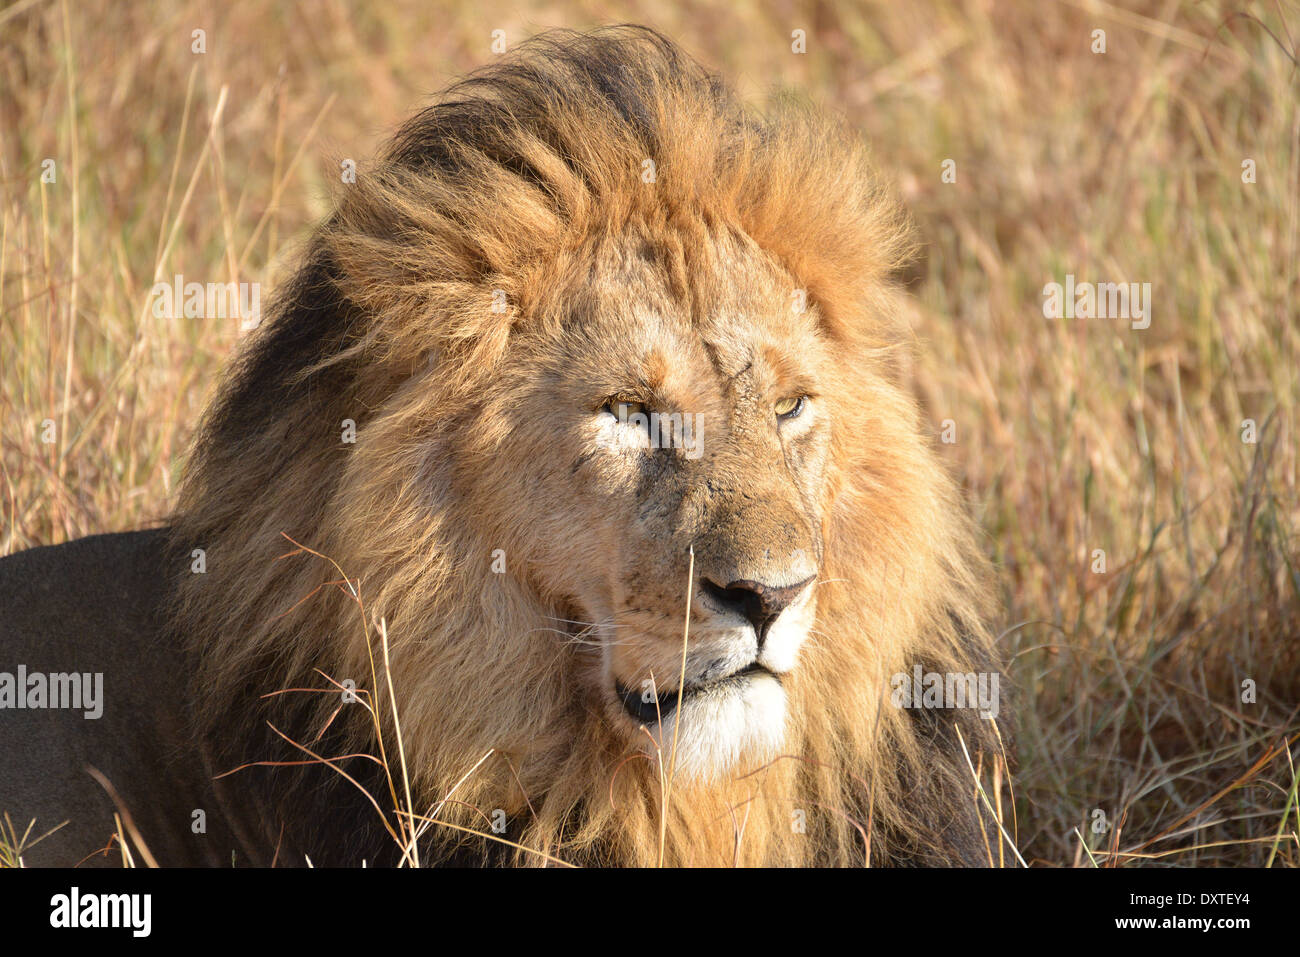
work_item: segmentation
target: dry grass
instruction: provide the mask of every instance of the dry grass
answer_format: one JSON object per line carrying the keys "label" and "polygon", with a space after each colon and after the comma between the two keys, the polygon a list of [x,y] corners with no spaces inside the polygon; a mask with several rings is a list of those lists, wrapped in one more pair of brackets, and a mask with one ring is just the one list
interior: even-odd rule
{"label": "dry grass", "polygon": [[[866,5],[701,2],[684,9],[652,3],[561,2],[524,6],[492,0],[440,7],[426,3],[166,4],[19,0],[0,14],[0,554],[98,531],[140,527],[165,513],[185,442],[222,361],[238,339],[238,320],[157,320],[147,305],[155,278],[273,283],[303,233],[320,215],[340,158],[365,158],[391,127],[455,74],[490,60],[493,29],[515,42],[541,27],[634,20],[660,27],[758,98],[778,83],[841,111],[874,143],[882,165],[895,171],[928,246],[916,274],[921,389],[936,424],[952,420],[957,441],[942,448],[966,482],[1000,572],[1020,706],[1015,787],[1020,850],[1032,864],[1300,864],[1294,750],[1300,730],[1300,495],[1297,491],[1300,187],[1300,9],[1293,3],[926,3]],[[1042,286],[1070,273],[1082,280],[1152,283],[1151,328],[1110,319],[1044,319]],[[808,30],[808,54],[790,53],[790,32]],[[191,54],[191,31],[207,30],[207,53]],[[1090,52],[1092,30],[1106,30],[1107,53]],[[56,160],[56,183],[40,182],[44,159]],[[955,160],[957,182],[940,182],[943,160]],[[1244,419],[1258,423],[1258,442],[1242,441]],[[1242,183],[1244,159],[1254,159],[1258,181]],[[1093,572],[1095,549],[1105,550],[1105,572]],[[1097,810],[1113,825],[1094,834]],[[1258,697],[1241,701],[1247,678]]]}

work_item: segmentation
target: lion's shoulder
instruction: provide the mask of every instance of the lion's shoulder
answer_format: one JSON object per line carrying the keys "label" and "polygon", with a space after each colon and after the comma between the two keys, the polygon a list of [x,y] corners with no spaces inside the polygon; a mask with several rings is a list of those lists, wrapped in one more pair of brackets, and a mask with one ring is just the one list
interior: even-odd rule
{"label": "lion's shoulder", "polygon": [[[35,835],[68,823],[24,853],[26,864],[71,866],[107,844],[115,830],[113,800],[87,769],[93,766],[117,791],[154,854],[167,863],[229,862],[230,838],[215,819],[206,840],[165,818],[177,809],[213,808],[207,773],[193,744],[188,721],[187,678],[194,668],[186,650],[168,637],[160,609],[173,561],[166,528],[103,535],[23,551],[0,559],[0,777],[0,812],[8,812],[22,831],[33,818]],[[118,852],[90,857],[87,864],[119,865],[122,857]]]}

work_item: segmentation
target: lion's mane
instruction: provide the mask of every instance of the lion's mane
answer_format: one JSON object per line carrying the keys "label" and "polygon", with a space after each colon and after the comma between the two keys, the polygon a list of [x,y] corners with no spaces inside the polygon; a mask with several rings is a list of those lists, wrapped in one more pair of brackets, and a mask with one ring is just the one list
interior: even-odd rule
{"label": "lion's mane", "polygon": [[[974,759],[1000,751],[991,723],[969,711],[917,712],[890,705],[890,677],[897,673],[994,671],[986,565],[956,488],[936,459],[908,388],[871,386],[863,371],[900,368],[910,339],[891,277],[911,251],[909,226],[850,134],[797,103],[757,114],[656,32],[615,27],[588,34],[548,33],[457,85],[405,125],[375,163],[340,188],[336,210],[311,239],[300,268],[240,354],[204,419],[183,479],[172,536],[180,560],[203,548],[207,572],[181,575],[169,608],[174,636],[196,652],[196,722],[215,775],[248,763],[313,761],[286,737],[317,755],[380,754],[370,718],[323,679],[354,680],[384,717],[384,756],[394,768],[394,791],[370,759],[247,768],[222,779],[230,799],[256,811],[283,861],[307,853],[317,863],[383,859],[381,814],[341,773],[370,789],[387,814],[404,793],[398,759],[409,768],[415,812],[486,833],[494,810],[506,811],[512,847],[437,824],[426,830],[422,861],[495,859],[625,864],[862,864],[893,863],[983,860],[975,787],[955,729]],[[635,222],[663,239],[678,294],[688,298],[703,264],[695,238],[721,225],[747,234],[808,290],[844,357],[832,389],[834,505],[824,532],[827,548],[815,628],[786,684],[790,703],[784,756],[705,789],[676,784],[665,816],[660,773],[588,709],[572,675],[582,645],[557,632],[557,620],[574,617],[538,567],[514,560],[527,535],[474,508],[465,490],[527,465],[492,454],[510,419],[512,385],[497,376],[517,326],[556,314],[554,297],[582,273],[587,240]],[[404,753],[399,755],[379,637],[385,626]],[[542,527],[562,525],[565,502],[537,502]],[[489,574],[494,550],[516,542],[508,575]],[[451,432],[463,438],[456,461],[432,453]],[[346,419],[355,423],[356,443],[340,441]]]}

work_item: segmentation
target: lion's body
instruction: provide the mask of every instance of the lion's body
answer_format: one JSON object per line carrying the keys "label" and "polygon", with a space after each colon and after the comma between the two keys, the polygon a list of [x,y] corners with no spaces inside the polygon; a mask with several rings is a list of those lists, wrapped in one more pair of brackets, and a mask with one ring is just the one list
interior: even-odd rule
{"label": "lion's body", "polygon": [[[974,711],[908,711],[890,705],[890,676],[924,671],[996,673],[984,563],[955,487],[935,458],[899,372],[908,337],[889,278],[908,248],[906,225],[849,137],[796,109],[761,120],[655,34],[629,31],[548,39],[464,84],[408,124],[376,167],[347,186],[290,284],[226,381],[194,445],[159,586],[166,602],[156,622],[188,674],[194,737],[215,769],[380,751],[372,720],[330,682],[352,681],[377,703],[391,788],[364,757],[323,766],[249,766],[217,783],[226,804],[256,811],[237,826],[243,860],[356,864],[394,854],[379,815],[338,770],[369,786],[392,826],[394,801],[406,806],[403,762],[417,814],[438,813],[421,844],[422,862],[473,858],[637,864],[848,864],[871,863],[980,863],[987,853],[965,748],[991,762],[1000,742]],[[624,420],[602,415],[628,382],[640,382],[631,406],[705,410],[702,450],[625,451]],[[678,713],[640,731],[618,704],[623,685],[646,677],[681,694]],[[796,602],[751,627],[737,619],[735,596],[800,592]],[[663,810],[674,718],[681,718],[680,763]],[[676,688],[691,577],[689,682]],[[793,417],[770,415],[772,398],[802,394]],[[494,830],[525,851],[454,829]]]}
{"label": "lion's body", "polygon": [[[168,640],[157,610],[165,568],[162,531],[93,536],[63,545],[25,551],[0,561],[0,631],[3,635],[3,671],[12,673],[20,663],[30,672],[103,674],[102,715],[87,719],[85,709],[7,709],[0,718],[0,810],[8,812],[20,834],[35,819],[30,841],[65,820],[63,827],[22,854],[26,865],[122,865],[121,850],[91,855],[97,849],[108,848],[115,829],[113,800],[85,769],[92,765],[113,784],[154,853],[168,862],[220,864],[239,848],[221,815],[190,726],[184,675],[193,668],[186,651]],[[208,809],[211,815],[205,836],[192,834],[190,816],[195,808]]]}
{"label": "lion's body", "polygon": [[[87,718],[84,707],[5,710],[0,725],[0,813],[8,811],[19,836],[34,819],[22,856],[25,866],[122,866],[116,815],[123,807],[132,817],[122,835],[133,825],[158,863],[170,866],[237,866],[303,862],[302,854],[285,846],[275,814],[255,781],[220,774],[211,764],[212,747],[194,733],[195,693],[190,679],[199,664],[192,650],[174,639],[160,607],[164,582],[174,577],[166,529],[99,535],[0,558],[0,649],[8,673],[22,663],[28,672],[103,675],[100,716]],[[382,833],[366,827],[356,800],[345,792],[311,814],[312,827],[341,835],[337,842],[322,842],[312,860],[333,864],[386,859]],[[117,801],[87,770],[96,769],[115,790]],[[137,845],[127,836],[127,847],[137,863],[144,863]]]}

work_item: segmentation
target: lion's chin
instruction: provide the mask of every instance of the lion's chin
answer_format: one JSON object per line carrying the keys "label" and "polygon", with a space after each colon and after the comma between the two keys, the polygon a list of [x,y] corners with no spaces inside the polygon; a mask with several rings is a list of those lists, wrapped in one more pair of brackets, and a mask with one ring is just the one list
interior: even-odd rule
{"label": "lion's chin", "polygon": [[[759,672],[726,683],[704,694],[691,695],[680,705],[680,716],[675,712],[663,716],[663,721],[646,723],[653,742],[640,732],[641,745],[667,769],[670,759],[675,759],[677,778],[690,782],[703,783],[718,779],[741,765],[753,767],[776,756],[785,737],[786,695],[779,680],[769,673]],[[674,756],[674,732],[678,735]]]}

